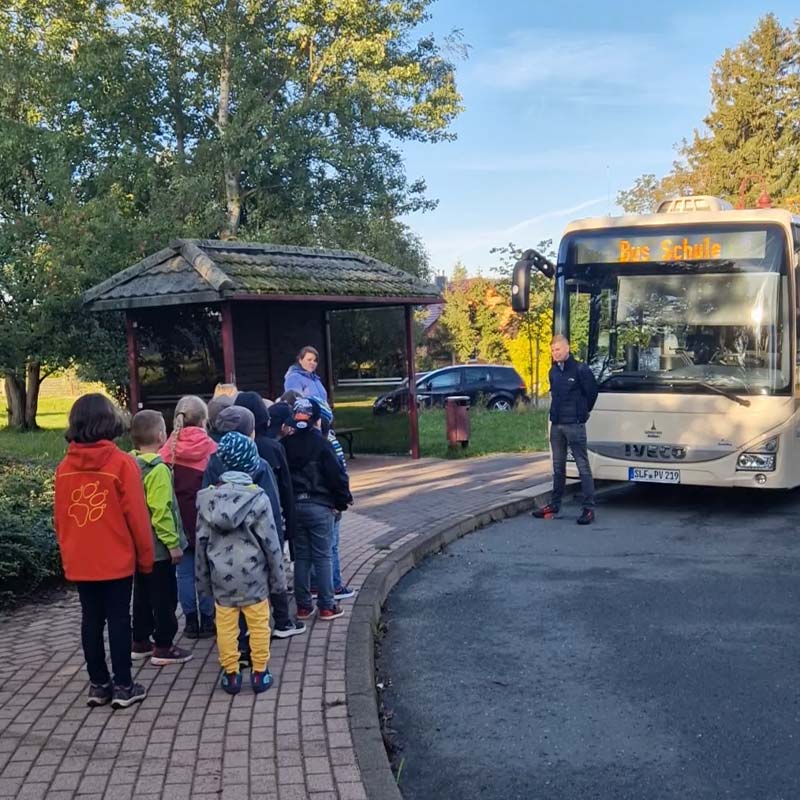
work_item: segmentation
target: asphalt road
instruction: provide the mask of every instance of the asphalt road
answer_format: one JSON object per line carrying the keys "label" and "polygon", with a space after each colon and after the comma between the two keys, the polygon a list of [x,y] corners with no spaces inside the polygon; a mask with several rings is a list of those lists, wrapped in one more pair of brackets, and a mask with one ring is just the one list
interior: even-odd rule
{"label": "asphalt road", "polygon": [[388,599],[379,668],[387,686],[385,697],[402,749],[401,789],[407,800],[481,800],[694,799],[795,800],[800,797],[800,491],[777,494],[643,487],[604,499],[598,506],[595,526],[576,526],[577,506],[566,506],[559,520],[539,521],[527,516],[500,523],[463,539],[407,575]]}

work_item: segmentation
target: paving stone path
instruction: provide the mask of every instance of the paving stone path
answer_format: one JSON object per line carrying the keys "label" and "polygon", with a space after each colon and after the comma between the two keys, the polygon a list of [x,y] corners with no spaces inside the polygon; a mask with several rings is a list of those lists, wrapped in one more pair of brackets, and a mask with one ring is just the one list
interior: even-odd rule
{"label": "paving stone path", "polygon": [[[76,594],[68,589],[51,602],[30,605],[2,616],[0,628],[0,798],[64,800],[189,799],[366,800],[350,732],[344,674],[349,613],[332,623],[312,622],[308,633],[288,640],[273,640],[270,667],[276,679],[275,688],[257,698],[246,687],[233,699],[218,689],[219,669],[214,641],[179,642],[193,650],[194,658],[184,665],[160,668],[144,665],[135,674],[148,690],[146,702],[132,709],[112,712],[109,707],[90,709],[85,706],[87,680],[80,645],[80,614]],[[341,543],[342,573],[349,584],[357,589],[385,554],[450,516],[479,511],[509,494],[548,480],[549,465],[546,456],[508,454],[476,459],[448,461],[359,457],[350,464],[356,505],[344,515]]]}

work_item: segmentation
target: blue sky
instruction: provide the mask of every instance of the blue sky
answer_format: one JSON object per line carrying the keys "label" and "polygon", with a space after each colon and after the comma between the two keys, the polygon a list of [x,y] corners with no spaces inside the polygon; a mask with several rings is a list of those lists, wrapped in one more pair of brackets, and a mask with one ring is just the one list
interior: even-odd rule
{"label": "blue sky", "polygon": [[457,78],[466,109],[454,124],[457,141],[432,145],[412,143],[404,147],[409,178],[425,177],[430,196],[440,201],[436,211],[408,216],[407,221],[425,243],[435,272],[449,274],[458,259],[473,273],[487,270],[496,262],[489,249],[510,242],[529,248],[545,237],[557,242],[566,223],[575,218],[620,212],[614,201],[618,190],[630,186],[642,172],[667,173],[675,155],[674,145],[700,125],[709,108],[710,75],[714,63],[727,47],[734,47],[752,31],[761,15],[773,11],[784,25],[790,25],[798,14],[797,5],[779,1],[769,5],[710,1],[658,3],[624,0],[590,4],[583,0],[438,0],[432,7],[432,18],[425,28],[441,36],[458,27],[471,48],[468,60],[458,63]]}

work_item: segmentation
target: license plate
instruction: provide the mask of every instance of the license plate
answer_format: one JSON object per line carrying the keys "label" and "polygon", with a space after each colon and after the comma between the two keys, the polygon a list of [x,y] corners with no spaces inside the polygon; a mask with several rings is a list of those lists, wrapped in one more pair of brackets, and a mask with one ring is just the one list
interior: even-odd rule
{"label": "license plate", "polygon": [[680,483],[680,471],[671,469],[629,467],[629,481],[676,484]]}

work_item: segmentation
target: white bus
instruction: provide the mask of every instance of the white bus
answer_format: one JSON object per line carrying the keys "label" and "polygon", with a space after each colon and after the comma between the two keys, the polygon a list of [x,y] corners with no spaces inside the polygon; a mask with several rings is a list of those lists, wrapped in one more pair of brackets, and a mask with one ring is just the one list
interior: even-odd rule
{"label": "white bus", "polygon": [[[554,331],[570,337],[574,353],[592,367],[601,391],[587,427],[590,461],[596,479],[737,487],[788,488],[800,485],[800,370],[797,341],[800,334],[797,267],[800,244],[800,219],[781,209],[735,210],[717,198],[697,197],[664,202],[656,214],[579,220],[567,226],[555,266]],[[574,464],[569,464],[568,475],[578,476]]]}

